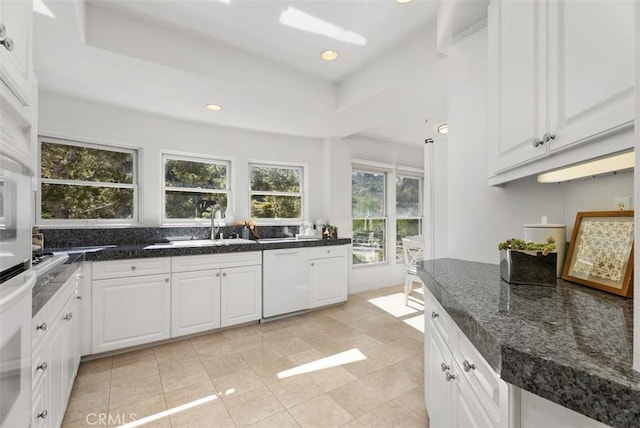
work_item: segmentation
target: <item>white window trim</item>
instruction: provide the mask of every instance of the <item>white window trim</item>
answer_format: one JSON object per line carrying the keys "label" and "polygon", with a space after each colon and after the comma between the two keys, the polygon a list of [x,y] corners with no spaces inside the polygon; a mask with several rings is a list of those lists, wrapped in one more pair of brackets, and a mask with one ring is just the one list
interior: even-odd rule
{"label": "white window trim", "polygon": [[[222,194],[226,194],[227,200],[227,206],[233,209],[234,205],[232,188],[233,176],[234,171],[232,158],[212,156],[206,156],[195,154],[187,154],[182,152],[162,151],[161,156],[160,180],[161,186],[161,203],[162,219],[161,221],[163,226],[202,226],[211,225],[211,220],[198,218],[188,219],[170,219],[166,217],[166,193],[167,189],[165,178],[165,164],[167,159],[188,161],[213,164],[222,165],[227,166],[227,177],[226,190],[194,188],[170,187],[168,189],[183,192]],[[225,226],[224,221],[219,222],[215,221],[216,225]]]}
{"label": "white window trim", "polygon": [[[134,226],[139,225],[140,207],[139,189],[140,173],[140,149],[115,144],[85,140],[81,141],[73,140],[62,137],[45,134],[39,134],[38,138],[37,155],[37,165],[38,171],[37,175],[36,210],[36,225],[42,227],[57,227],[61,228],[72,227],[76,228],[108,227]],[[94,149],[124,153],[129,153],[133,155],[133,184],[123,183],[119,184],[111,183],[53,179],[43,179],[41,175],[42,164],[41,159],[42,155],[41,148],[43,142],[50,142],[69,146],[86,147]],[[131,219],[42,219],[42,183],[63,184],[96,187],[133,188],[133,213]]]}
{"label": "white window trim", "polygon": [[[304,163],[274,162],[275,161],[252,160],[248,160],[247,177],[248,188],[247,211],[248,215],[251,216],[251,201],[254,194],[262,195],[301,196],[301,218],[278,219],[272,218],[268,219],[262,218],[254,218],[258,226],[298,225],[301,225],[304,219],[308,218],[308,199],[306,196],[308,193],[308,164]],[[253,192],[251,189],[251,169],[253,166],[262,167],[290,169],[301,169],[301,174],[300,193],[286,192]]]}
{"label": "white window trim", "polygon": [[[388,190],[389,180],[389,173],[394,170],[386,167],[392,167],[391,165],[374,162],[370,162],[361,160],[352,160],[352,166],[351,175],[353,178],[353,173],[357,172],[383,175],[384,179],[383,194],[383,216],[356,217],[352,215],[352,228],[354,220],[385,220],[385,242],[383,247],[384,251],[384,260],[377,262],[352,264],[353,268],[357,269],[374,266],[387,265],[391,263],[389,259],[389,213],[388,200],[389,194]],[[395,250],[392,255],[395,261]],[[395,246],[395,236],[394,238],[394,248]],[[352,240],[353,238],[353,230],[352,232]]]}

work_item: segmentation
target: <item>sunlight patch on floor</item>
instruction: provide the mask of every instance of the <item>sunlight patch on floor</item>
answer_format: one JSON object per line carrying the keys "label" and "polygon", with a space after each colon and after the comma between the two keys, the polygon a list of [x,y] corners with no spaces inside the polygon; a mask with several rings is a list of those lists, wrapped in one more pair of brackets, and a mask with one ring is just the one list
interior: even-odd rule
{"label": "sunlight patch on floor", "polygon": [[317,371],[368,359],[358,348],[353,348],[353,349],[336,354],[308,363],[277,373],[277,378],[281,379],[301,374]]}
{"label": "sunlight patch on floor", "polygon": [[215,393],[211,395],[207,396],[164,411],[145,417],[120,426],[119,428],[132,428],[144,425],[153,421],[187,410],[218,399],[218,397]]}
{"label": "sunlight patch on floor", "polygon": [[396,317],[401,317],[419,312],[419,310],[405,305],[404,300],[404,293],[401,292],[393,294],[385,296],[369,299],[368,302]]}
{"label": "sunlight patch on floor", "polygon": [[420,315],[403,320],[403,322],[414,328],[422,333],[424,333],[424,314],[420,314]]}

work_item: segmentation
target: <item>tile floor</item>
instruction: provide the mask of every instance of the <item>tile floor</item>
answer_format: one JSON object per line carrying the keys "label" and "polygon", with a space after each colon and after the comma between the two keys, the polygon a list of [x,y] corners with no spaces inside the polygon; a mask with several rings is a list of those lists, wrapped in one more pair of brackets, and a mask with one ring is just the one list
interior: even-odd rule
{"label": "tile floor", "polygon": [[400,285],[349,296],[347,304],[263,324],[249,325],[82,363],[77,377],[62,427],[138,426],[153,427],[233,427],[240,426],[263,427],[424,427],[428,425],[423,398],[423,307],[414,301],[405,307]]}

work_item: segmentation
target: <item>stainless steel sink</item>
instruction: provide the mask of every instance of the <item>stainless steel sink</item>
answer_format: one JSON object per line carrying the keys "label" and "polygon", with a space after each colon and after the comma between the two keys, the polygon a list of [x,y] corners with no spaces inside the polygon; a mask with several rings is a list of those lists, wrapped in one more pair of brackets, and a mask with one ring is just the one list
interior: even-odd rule
{"label": "stainless steel sink", "polygon": [[256,241],[244,239],[217,239],[215,240],[207,239],[201,240],[186,240],[174,241],[167,243],[161,243],[149,245],[145,249],[175,248],[194,247],[219,246],[223,246],[245,244],[255,244]]}

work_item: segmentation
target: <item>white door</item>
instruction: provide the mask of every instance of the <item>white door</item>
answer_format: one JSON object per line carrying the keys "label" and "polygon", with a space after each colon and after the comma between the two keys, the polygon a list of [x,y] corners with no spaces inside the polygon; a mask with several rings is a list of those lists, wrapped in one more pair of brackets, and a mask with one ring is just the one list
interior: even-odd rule
{"label": "white door", "polygon": [[10,52],[5,46],[0,45],[0,80],[4,81],[25,107],[30,104],[30,81],[32,65],[32,23],[33,19],[32,0],[0,0],[0,24],[4,25],[6,33],[5,37],[12,40],[14,46]]}
{"label": "white door", "polygon": [[309,309],[309,261],[308,249],[300,248],[289,249],[269,250],[263,252],[263,317],[269,317]]}
{"label": "white door", "polygon": [[491,428],[495,426],[481,405],[471,387],[462,376],[462,372],[457,366],[454,374],[455,378],[451,380],[453,391],[453,399],[455,407],[454,413],[457,419],[455,425],[459,428]]}
{"label": "white door", "polygon": [[313,308],[343,302],[347,300],[347,264],[346,257],[330,257],[332,258],[313,259],[309,261],[310,271],[310,295],[311,293],[310,307]]}
{"label": "white door", "polygon": [[637,2],[616,0],[604,1],[558,1],[549,3],[549,34],[550,120],[549,131],[557,136],[550,147],[552,151],[582,142],[585,138],[609,131],[626,124],[631,127],[634,113],[635,6]]}
{"label": "white door", "polygon": [[221,326],[224,327],[257,320],[261,318],[262,314],[262,277],[261,266],[258,265],[254,266],[250,266],[221,269]]}
{"label": "white door", "polygon": [[178,273],[171,275],[171,303],[172,307],[171,316],[171,336],[175,337],[213,329],[220,327],[220,282],[221,274],[220,269]]}
{"label": "white door", "polygon": [[545,2],[534,0],[506,0],[492,2],[488,9],[489,29],[488,35],[489,51],[489,175],[505,171],[547,154],[547,144],[540,145],[534,141],[543,137],[546,127],[545,33]]}
{"label": "white door", "polygon": [[93,353],[97,353],[155,341],[170,338],[170,318],[171,314],[170,297],[171,293],[170,276],[166,274],[122,278],[92,281],[92,329]]}

